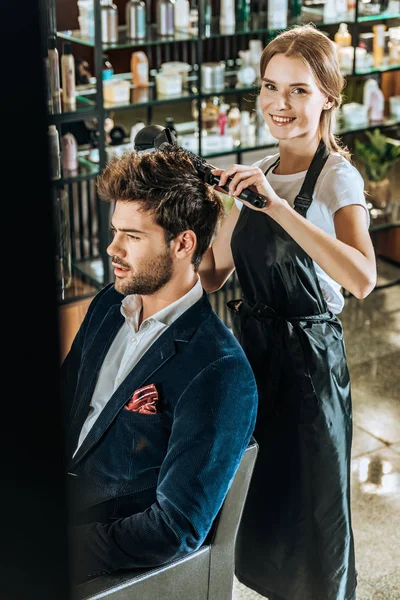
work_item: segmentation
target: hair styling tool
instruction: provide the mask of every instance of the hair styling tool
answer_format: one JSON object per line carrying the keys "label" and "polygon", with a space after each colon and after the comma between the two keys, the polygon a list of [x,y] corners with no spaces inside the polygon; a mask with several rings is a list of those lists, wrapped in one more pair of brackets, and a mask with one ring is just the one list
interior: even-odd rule
{"label": "hair styling tool", "polygon": [[[177,138],[174,132],[167,128],[157,125],[151,125],[143,128],[137,133],[134,139],[134,149],[138,151],[149,152],[166,149],[171,146],[177,146]],[[216,185],[223,189],[229,194],[229,187],[230,177],[224,186],[219,186],[219,177],[212,174],[212,170],[216,168],[194,153],[183,148],[184,151],[192,161],[196,170],[203,181],[211,185]],[[244,189],[237,198],[244,200],[258,208],[262,208],[266,206],[267,202],[266,198],[248,189]]]}

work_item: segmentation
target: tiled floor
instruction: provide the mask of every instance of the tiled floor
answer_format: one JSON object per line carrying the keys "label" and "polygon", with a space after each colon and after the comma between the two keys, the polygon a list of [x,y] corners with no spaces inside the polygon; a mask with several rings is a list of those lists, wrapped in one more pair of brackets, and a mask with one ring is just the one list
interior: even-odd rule
{"label": "tiled floor", "polygon": [[[341,318],[343,323],[352,384],[354,427],[352,454],[352,510],[358,575],[357,600],[400,600],[400,285],[374,292],[363,301],[352,298],[347,299]],[[400,268],[379,261],[379,284],[399,277]],[[234,600],[260,600],[264,598],[235,581]]]}

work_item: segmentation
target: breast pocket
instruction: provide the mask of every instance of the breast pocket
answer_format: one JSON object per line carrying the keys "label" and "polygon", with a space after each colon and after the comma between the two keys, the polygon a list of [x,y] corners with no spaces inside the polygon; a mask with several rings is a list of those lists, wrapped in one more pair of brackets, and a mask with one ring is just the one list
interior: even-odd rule
{"label": "breast pocket", "polygon": [[119,428],[125,437],[130,437],[131,441],[131,477],[135,477],[147,475],[152,472],[158,471],[166,455],[171,428],[169,420],[167,416],[163,414],[144,414],[127,410],[124,408],[120,412],[117,418],[119,422]]}

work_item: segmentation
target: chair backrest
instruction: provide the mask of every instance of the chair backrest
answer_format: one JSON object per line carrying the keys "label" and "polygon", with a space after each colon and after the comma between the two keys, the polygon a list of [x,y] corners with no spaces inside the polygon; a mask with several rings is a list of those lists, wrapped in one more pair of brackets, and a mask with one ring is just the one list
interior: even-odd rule
{"label": "chair backrest", "polygon": [[231,600],[233,589],[234,574],[235,544],[238,530],[258,451],[258,444],[253,438],[245,451],[240,464],[213,528],[213,536],[211,546],[209,600]]}
{"label": "chair backrest", "polygon": [[74,600],[201,600],[232,600],[234,576],[235,544],[240,521],[258,451],[258,444],[253,438],[244,453],[229,490],[205,544],[197,551],[159,567],[116,572],[95,579],[79,586],[74,591]]}

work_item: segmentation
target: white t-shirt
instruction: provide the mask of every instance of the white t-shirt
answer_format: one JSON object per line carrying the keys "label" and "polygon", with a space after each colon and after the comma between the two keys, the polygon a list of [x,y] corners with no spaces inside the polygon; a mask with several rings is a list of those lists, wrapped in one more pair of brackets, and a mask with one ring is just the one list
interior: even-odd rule
{"label": "white t-shirt", "polygon": [[[312,223],[335,238],[334,215],[336,211],[345,206],[356,204],[364,206],[369,227],[369,214],[366,204],[364,192],[364,181],[357,169],[338,153],[333,153],[328,158],[318,178],[314,191],[313,200],[307,213],[307,219]],[[267,175],[267,179],[279,197],[283,198],[293,207],[295,198],[299,192],[307,171],[286,175],[279,175],[274,173],[272,168]],[[326,274],[314,260],[315,269],[324,298],[330,311],[335,314],[339,314],[343,308],[344,300],[341,290],[341,286]],[[265,172],[277,159],[279,154],[275,154],[255,163],[253,163]],[[239,200],[235,200],[236,205],[240,211],[243,205]]]}

